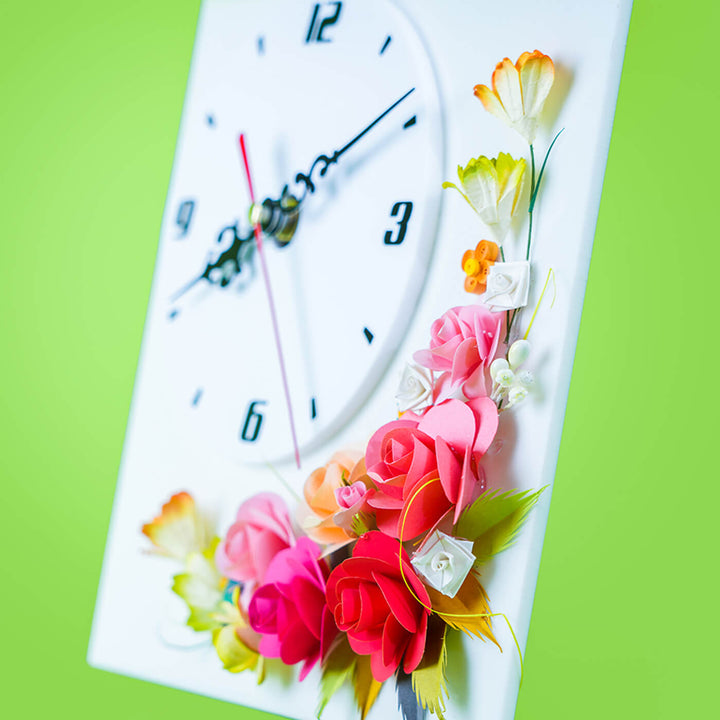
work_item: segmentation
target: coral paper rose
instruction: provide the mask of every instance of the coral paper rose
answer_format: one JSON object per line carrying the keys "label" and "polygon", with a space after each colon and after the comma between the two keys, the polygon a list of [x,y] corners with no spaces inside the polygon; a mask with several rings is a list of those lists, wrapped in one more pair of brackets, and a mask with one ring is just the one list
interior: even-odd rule
{"label": "coral paper rose", "polygon": [[376,481],[377,489],[368,492],[368,505],[374,508],[378,528],[386,534],[408,540],[431,529],[452,509],[456,523],[462,510],[475,500],[485,489],[484,473],[478,462],[494,439],[498,424],[497,405],[486,396],[466,402],[450,400],[434,406],[421,418],[405,416],[380,428],[369,441],[366,454],[368,473]]}
{"label": "coral paper rose", "polygon": [[259,647],[260,654],[265,657],[279,657],[287,665],[304,662],[298,679],[303,680],[315,664],[324,658],[338,631],[326,601],[325,594],[328,569],[324,561],[319,561],[321,548],[307,538],[300,538],[294,547],[285,549],[276,555],[267,570],[264,584],[256,590],[251,600],[248,613],[251,627],[262,636]]}
{"label": "coral paper rose", "polygon": [[287,508],[282,498],[272,493],[260,493],[246,500],[240,507],[237,513],[236,520],[229,529],[226,536],[217,549],[215,557],[218,569],[228,578],[252,586],[262,583],[267,569],[273,559],[277,554],[295,543],[295,538],[291,525]]}
{"label": "coral paper rose", "polygon": [[372,674],[377,682],[384,682],[402,665],[404,672],[409,673],[416,669],[424,653],[430,604],[428,593],[416,574],[399,542],[378,531],[372,531],[365,534],[357,541],[352,556],[333,570],[328,580],[326,593],[328,605],[340,630],[346,632],[350,646],[355,653],[370,656]]}
{"label": "coral paper rose", "polygon": [[425,367],[443,373],[436,383],[437,403],[460,391],[469,398],[487,395],[485,369],[494,358],[501,333],[502,315],[490,312],[483,304],[451,308],[432,324],[430,348],[414,353],[415,362]]}

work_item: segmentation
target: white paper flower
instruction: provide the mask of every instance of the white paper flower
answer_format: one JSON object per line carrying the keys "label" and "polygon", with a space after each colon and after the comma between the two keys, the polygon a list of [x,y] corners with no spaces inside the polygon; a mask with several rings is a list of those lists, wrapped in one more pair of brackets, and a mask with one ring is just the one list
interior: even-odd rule
{"label": "white paper flower", "polygon": [[490,306],[495,310],[510,310],[523,307],[527,304],[529,288],[530,270],[530,263],[526,260],[516,262],[497,262],[490,267],[487,279],[487,290],[482,298],[483,302]]}
{"label": "white paper flower", "polygon": [[455,597],[472,567],[476,559],[472,552],[473,542],[453,537],[436,529],[426,540],[418,551],[411,557],[411,563],[418,572],[430,586],[449,597]]}
{"label": "white paper flower", "polygon": [[417,365],[407,364],[402,375],[396,396],[395,395],[400,414],[409,410],[418,411],[432,405],[433,383],[432,371]]}

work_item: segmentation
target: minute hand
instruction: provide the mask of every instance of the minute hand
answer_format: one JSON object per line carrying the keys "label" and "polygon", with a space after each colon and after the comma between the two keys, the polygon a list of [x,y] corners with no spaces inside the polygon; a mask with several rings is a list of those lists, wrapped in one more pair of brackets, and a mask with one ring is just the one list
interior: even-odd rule
{"label": "minute hand", "polygon": [[329,166],[337,162],[342,155],[364,136],[377,124],[412,93],[416,88],[412,88],[386,109],[368,125],[340,149],[335,151],[331,156],[322,154],[317,157],[311,166],[307,174],[303,173],[298,173],[295,179],[296,183],[304,183],[304,187],[299,202],[302,202],[308,193],[312,194],[315,190],[315,185],[312,179],[313,173],[318,166],[320,166],[319,174],[322,178],[326,173]]}

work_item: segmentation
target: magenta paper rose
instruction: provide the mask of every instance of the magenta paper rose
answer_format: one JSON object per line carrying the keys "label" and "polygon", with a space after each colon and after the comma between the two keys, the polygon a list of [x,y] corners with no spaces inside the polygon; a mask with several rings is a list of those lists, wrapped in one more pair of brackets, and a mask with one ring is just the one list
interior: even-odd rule
{"label": "magenta paper rose", "polygon": [[263,582],[265,574],[272,560],[278,553],[295,544],[295,537],[292,529],[288,510],[282,498],[272,493],[260,493],[246,500],[238,510],[235,522],[231,526],[222,542],[218,546],[215,557],[218,569],[227,578],[246,584],[243,595],[247,597],[254,586]]}
{"label": "magenta paper rose", "polygon": [[329,572],[327,564],[319,559],[321,548],[308,538],[301,537],[295,546],[279,552],[271,562],[265,575],[265,583],[256,590],[250,602],[248,614],[251,628],[262,635],[259,646],[259,653],[265,657],[279,657],[287,665],[303,662],[299,677],[302,681],[317,662],[324,659],[332,642],[339,632],[326,601],[326,583]]}
{"label": "magenta paper rose", "polygon": [[393,537],[408,540],[435,527],[440,520],[452,512],[454,523],[462,511],[486,489],[485,476],[479,461],[494,439],[498,425],[498,412],[495,403],[487,397],[479,397],[467,402],[452,399],[431,407],[421,418],[407,413],[400,419],[384,425],[370,439],[366,453],[367,473],[376,483],[378,489],[367,492],[367,504],[375,510],[378,529]]}
{"label": "magenta paper rose", "polygon": [[340,630],[346,632],[351,649],[359,655],[369,655],[373,677],[379,682],[387,680],[401,664],[408,675],[417,668],[424,654],[431,602],[426,589],[410,563],[407,554],[398,541],[378,531],[370,531],[361,536],[354,547],[352,555],[333,570],[328,580],[326,593],[328,603]]}
{"label": "magenta paper rose", "polygon": [[418,364],[443,374],[437,379],[435,387],[436,402],[440,402],[462,391],[467,398],[487,395],[485,371],[494,358],[501,335],[502,314],[489,311],[483,304],[451,308],[432,324],[430,349],[417,351],[413,358]]}

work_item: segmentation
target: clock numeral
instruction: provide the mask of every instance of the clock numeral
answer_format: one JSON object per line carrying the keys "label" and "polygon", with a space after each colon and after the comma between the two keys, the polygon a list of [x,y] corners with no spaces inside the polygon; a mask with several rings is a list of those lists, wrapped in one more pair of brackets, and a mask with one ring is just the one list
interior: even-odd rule
{"label": "clock numeral", "polygon": [[176,224],[180,227],[181,232],[179,237],[181,238],[186,236],[190,226],[195,206],[195,202],[192,200],[186,200],[181,203],[179,207],[176,219]]}
{"label": "clock numeral", "polygon": [[[342,2],[329,2],[325,3],[315,3],[312,16],[305,42],[308,43],[315,42],[319,43],[326,42],[331,42],[330,38],[323,37],[323,32],[326,27],[336,24],[340,16],[342,6]],[[326,13],[320,11],[326,9],[322,6],[335,6],[334,14],[323,18],[321,16]]]}
{"label": "clock numeral", "polygon": [[316,419],[317,415],[316,398],[312,397],[311,400],[310,415],[312,420]]}
{"label": "clock numeral", "polygon": [[386,231],[384,237],[384,244],[389,245],[400,245],[404,240],[408,223],[412,213],[413,207],[413,203],[409,201],[401,201],[394,204],[390,213],[391,217],[397,217],[403,207],[402,216],[398,222],[397,234],[394,236],[394,231],[390,230]]}
{"label": "clock numeral", "polygon": [[262,425],[264,416],[255,409],[268,403],[262,400],[256,400],[250,402],[244,424],[240,435],[240,439],[246,442],[254,442],[258,439]]}

